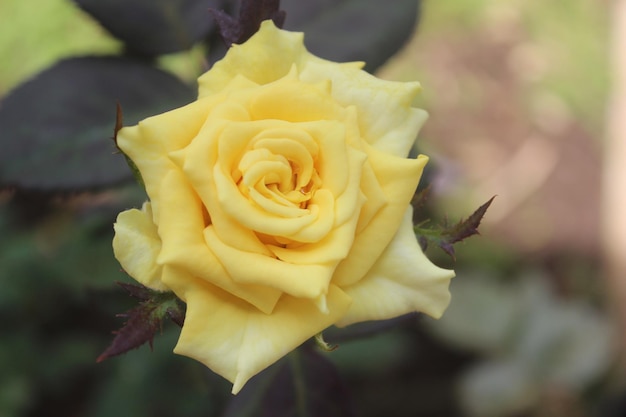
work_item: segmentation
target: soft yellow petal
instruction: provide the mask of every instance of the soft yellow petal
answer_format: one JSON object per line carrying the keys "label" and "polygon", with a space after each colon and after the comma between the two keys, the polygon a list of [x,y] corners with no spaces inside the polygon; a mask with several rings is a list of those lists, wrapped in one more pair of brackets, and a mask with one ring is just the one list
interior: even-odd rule
{"label": "soft yellow petal", "polygon": [[416,82],[411,83],[386,81],[353,67],[345,66],[330,66],[323,62],[317,61],[310,61],[300,73],[300,79],[309,82],[317,82],[328,79],[332,80],[332,94],[335,100],[344,106],[354,105],[357,109],[359,118],[359,123],[363,137],[369,144],[380,150],[397,156],[406,157],[417,138],[417,134],[427,117],[427,112],[411,107],[411,103],[421,89],[420,84]]}
{"label": "soft yellow petal", "polygon": [[[368,160],[386,197],[387,203],[373,217],[367,226],[356,237],[353,246],[349,255],[337,268],[333,282],[341,287],[352,285],[368,272],[392,239],[402,220],[403,215],[416,189],[424,167],[429,159],[421,154],[417,159],[400,158],[379,151],[370,147],[366,147],[369,156]],[[367,190],[363,192],[367,195]]]}
{"label": "soft yellow petal", "polygon": [[204,238],[204,229],[211,226],[206,226],[201,203],[187,182],[182,172],[175,170],[171,170],[162,181],[161,204],[161,211],[158,224],[158,228],[163,244],[161,252],[157,260],[161,265],[174,267],[191,275],[196,278],[202,279],[228,291],[265,312],[271,312],[281,293],[277,290],[268,287],[253,285],[241,285],[234,281],[222,265],[220,261],[207,245]]}
{"label": "soft yellow petal", "polygon": [[158,216],[159,208],[159,185],[161,180],[174,166],[167,156],[168,152],[180,149],[189,144],[198,133],[206,118],[216,101],[214,98],[207,98],[159,115],[145,119],[135,126],[121,128],[117,135],[117,145],[135,164],[139,170],[144,181],[146,191],[153,204],[153,210]]}
{"label": "soft yellow petal", "polygon": [[[243,251],[271,256],[271,252],[261,243],[253,231],[238,222],[226,213],[223,206],[219,203],[218,194],[213,177],[213,167],[217,164],[218,152],[223,159],[235,158],[231,154],[236,154],[238,149],[245,148],[246,136],[254,136],[259,128],[250,128],[247,123],[231,122],[231,129],[225,128],[227,121],[214,118],[207,123],[198,137],[185,151],[175,155],[176,163],[183,167],[186,177],[201,200],[211,217],[211,227],[224,244],[238,248]],[[229,147],[235,142],[242,147]],[[225,146],[219,148],[221,137]],[[238,131],[240,135],[232,133],[232,129]],[[227,160],[226,165],[230,164]],[[243,139],[243,142],[237,142]]]}
{"label": "soft yellow petal", "polygon": [[256,284],[262,287],[272,288],[300,298],[315,298],[326,292],[334,271],[337,261],[319,262],[304,264],[294,264],[271,257],[243,251],[236,247],[229,246],[220,240],[212,228],[207,228],[205,232],[206,242],[212,253],[214,253],[233,280],[242,284]]}
{"label": "soft yellow petal", "polygon": [[252,98],[248,106],[253,120],[279,120],[297,123],[312,121],[335,120],[341,116],[344,110],[333,98],[331,94],[330,83],[307,84],[297,79],[285,78],[261,87]]}
{"label": "soft yellow petal", "polygon": [[362,173],[360,190],[365,200],[365,203],[361,209],[356,229],[357,235],[367,227],[375,216],[387,205],[387,196],[382,188],[370,163],[367,160],[363,167]]}
{"label": "soft yellow petal", "polygon": [[142,210],[133,209],[120,213],[114,226],[115,234],[113,241],[113,248],[114,254],[125,271],[140,283],[155,290],[164,291],[169,289],[161,281],[161,267],[157,264],[156,259],[161,249],[161,241],[156,226],[153,222],[150,203],[145,203]]}
{"label": "soft yellow petal", "polygon": [[187,302],[186,320],[174,352],[196,359],[227,379],[234,383],[232,393],[237,393],[249,379],[297,347],[312,336],[330,326],[349,309],[350,299],[339,289],[333,286],[329,290],[326,298],[327,314],[321,313],[313,300],[304,300],[286,296],[282,297],[271,315],[264,314],[217,288],[208,285],[199,287],[194,284],[181,290],[185,293],[178,294]]}
{"label": "soft yellow petal", "polygon": [[[243,153],[249,144],[262,132],[280,129],[304,130],[299,125],[282,121],[268,120],[249,122],[230,122],[218,119],[208,121],[202,131],[186,150],[184,154],[178,153],[171,155],[178,165],[182,165],[193,187],[198,193],[211,215],[218,208],[247,229],[269,235],[312,241],[321,239],[333,223],[333,216],[326,215],[328,211],[332,212],[332,200],[325,197],[323,192],[312,203],[302,216],[287,218],[275,215],[264,210],[242,193],[234,177],[238,155]],[[219,222],[215,221],[218,232],[222,236]]]}
{"label": "soft yellow petal", "polygon": [[304,47],[302,33],[291,32],[280,30],[270,21],[266,21],[261,24],[260,29],[245,43],[238,45],[232,45],[223,59],[219,61],[206,73],[199,78],[199,96],[203,97],[221,91],[235,75],[241,74],[253,82],[260,84],[266,84],[281,78],[288,74],[294,64],[298,64],[308,53]]}
{"label": "soft yellow petal", "polygon": [[450,302],[449,283],[455,271],[440,268],[430,262],[421,250],[413,231],[412,218],[412,208],[409,206],[404,215],[402,224],[397,234],[381,256],[363,279],[355,284],[342,289],[354,300],[349,312],[336,324],[343,326],[362,321],[387,319],[411,312],[422,312],[439,319]]}
{"label": "soft yellow petal", "polygon": [[356,224],[358,217],[354,215],[342,224],[336,227],[323,239],[317,242],[302,244],[296,243],[288,244],[284,247],[278,246],[268,245],[269,250],[277,257],[283,261],[295,264],[309,264],[314,263],[331,264],[335,264],[346,257],[354,240]]}

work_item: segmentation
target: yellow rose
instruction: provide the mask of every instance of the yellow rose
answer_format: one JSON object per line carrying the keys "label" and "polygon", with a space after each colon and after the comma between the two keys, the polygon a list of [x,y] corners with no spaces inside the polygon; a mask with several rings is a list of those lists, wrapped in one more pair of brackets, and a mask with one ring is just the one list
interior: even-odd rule
{"label": "yellow rose", "polygon": [[410,202],[428,158],[407,158],[426,113],[410,106],[420,84],[382,81],[361,70],[362,63],[337,64],[311,55],[303,45],[303,34],[279,30],[268,20],[252,38],[242,45],[234,45],[220,62],[199,78],[199,100],[183,107],[119,130],[118,145],[135,163],[141,174],[150,200],[141,210],[131,209],[120,214],[115,225],[114,251],[123,268],[135,279],[154,290],[172,291],[187,304],[186,318],[175,352],[198,360],[232,382],[235,394],[249,379],[312,336],[334,324],[342,326],[361,321],[386,319],[417,310],[439,318],[449,302],[448,284],[454,272],[436,267],[423,255],[412,230]]}

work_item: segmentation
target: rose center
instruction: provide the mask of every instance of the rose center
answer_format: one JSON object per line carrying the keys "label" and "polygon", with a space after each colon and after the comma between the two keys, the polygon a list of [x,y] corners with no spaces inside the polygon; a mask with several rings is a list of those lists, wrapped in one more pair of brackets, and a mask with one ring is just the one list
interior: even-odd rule
{"label": "rose center", "polygon": [[289,217],[304,215],[309,202],[314,195],[316,190],[320,187],[320,179],[315,167],[315,162],[310,154],[304,154],[302,158],[294,159],[293,155],[277,154],[266,148],[258,148],[249,151],[245,154],[238,165],[241,176],[238,182],[238,187],[242,193],[260,206],[271,212]]}

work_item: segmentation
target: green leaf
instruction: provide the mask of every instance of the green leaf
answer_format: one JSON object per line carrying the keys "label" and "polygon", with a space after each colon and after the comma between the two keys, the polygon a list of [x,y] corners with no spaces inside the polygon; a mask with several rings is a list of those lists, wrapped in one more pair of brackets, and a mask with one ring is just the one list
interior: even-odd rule
{"label": "green leaf", "polygon": [[367,70],[372,71],[379,67],[399,50],[413,33],[417,18],[420,1],[416,0],[317,0],[313,1],[286,1],[281,4],[287,15],[284,28],[305,32],[305,43],[311,52],[324,58],[336,61],[365,61]]}
{"label": "green leaf", "polygon": [[110,346],[97,358],[97,363],[139,347],[148,342],[152,346],[154,336],[162,327],[163,319],[170,318],[182,327],[184,314],[182,304],[173,293],[161,293],[154,291],[150,291],[146,288],[128,284],[121,285],[133,296],[144,300],[135,308],[118,316],[128,318],[123,327],[119,331],[113,332],[116,336]]}
{"label": "green leaf", "polygon": [[62,61],[15,89],[4,99],[0,108],[0,142],[3,150],[0,154],[0,186],[14,186],[24,189],[43,191],[67,191],[91,189],[112,185],[130,178],[131,174],[122,155],[118,154],[112,139],[116,123],[116,101],[122,106],[126,124],[134,124],[146,117],[178,107],[195,100],[195,91],[170,74],[134,60],[116,57],[80,57]]}
{"label": "green leaf", "polygon": [[339,378],[336,367],[323,356],[307,346],[303,346],[287,356],[249,381],[238,395],[233,398],[223,417],[311,417],[315,416],[334,417],[350,417],[355,415],[352,406],[346,387]]}
{"label": "green leaf", "polygon": [[224,0],[74,0],[81,8],[90,14],[105,28],[114,36],[124,42],[130,51],[145,56],[153,56],[177,52],[190,49],[193,44],[205,38],[216,28],[209,14],[209,8],[220,8]]}

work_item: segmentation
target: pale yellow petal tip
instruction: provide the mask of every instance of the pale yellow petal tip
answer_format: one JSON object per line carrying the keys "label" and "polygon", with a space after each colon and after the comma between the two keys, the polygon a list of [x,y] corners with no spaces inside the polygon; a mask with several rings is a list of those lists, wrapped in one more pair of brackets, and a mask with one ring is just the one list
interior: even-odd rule
{"label": "pale yellow petal tip", "polygon": [[338,63],[342,68],[346,69],[357,70],[361,70],[365,67],[366,63],[367,62],[361,61],[350,61],[346,62]]}
{"label": "pale yellow petal tip", "polygon": [[330,312],[327,303],[327,298],[326,294],[322,294],[315,298],[314,302],[319,311],[323,314],[328,315]]}
{"label": "pale yellow petal tip", "polygon": [[239,372],[236,377],[234,382],[233,385],[231,392],[233,395],[237,395],[248,381],[250,378],[249,376],[242,374],[244,373]]}
{"label": "pale yellow petal tip", "polygon": [[414,81],[409,82],[397,82],[401,87],[402,92],[396,96],[400,99],[401,103],[407,107],[411,107],[416,99],[422,91],[422,86],[420,82]]}
{"label": "pale yellow petal tip", "polygon": [[137,125],[129,126],[122,127],[117,133],[115,140],[117,146],[124,154],[128,154],[128,149],[135,143],[141,140],[141,134],[138,123]]}
{"label": "pale yellow petal tip", "polygon": [[290,37],[292,42],[295,44],[304,44],[304,33],[302,32],[289,31],[281,29],[275,26],[274,22],[270,19],[269,19],[262,22],[256,34],[252,36],[248,42],[257,40],[262,39],[263,36],[279,36]]}
{"label": "pale yellow petal tip", "polygon": [[419,154],[416,159],[418,160],[425,166],[428,162],[430,158],[427,155],[423,154]]}
{"label": "pale yellow petal tip", "polygon": [[438,298],[433,300],[431,304],[423,308],[423,312],[428,315],[434,319],[440,319],[443,315],[451,302],[452,296],[449,290],[450,281],[456,275],[454,270],[441,269],[442,274],[439,279],[441,281],[447,281],[447,286],[446,291],[441,294]]}

